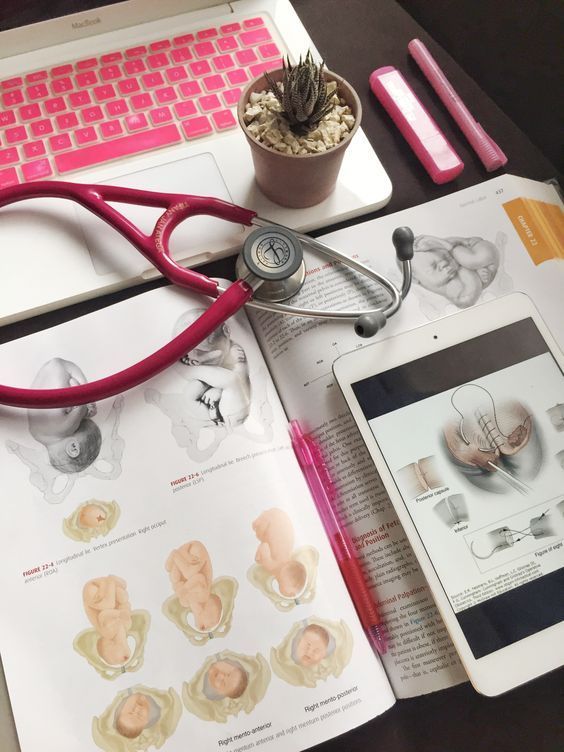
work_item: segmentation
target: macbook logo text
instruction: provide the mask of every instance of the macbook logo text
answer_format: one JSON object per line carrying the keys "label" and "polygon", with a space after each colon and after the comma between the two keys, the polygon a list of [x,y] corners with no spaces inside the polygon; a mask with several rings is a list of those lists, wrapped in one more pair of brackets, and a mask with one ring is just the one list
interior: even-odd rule
{"label": "macbook logo text", "polygon": [[101,17],[95,17],[97,18],[88,19],[78,22],[72,22],[71,26],[73,30],[79,30],[89,26],[92,26],[101,23]]}

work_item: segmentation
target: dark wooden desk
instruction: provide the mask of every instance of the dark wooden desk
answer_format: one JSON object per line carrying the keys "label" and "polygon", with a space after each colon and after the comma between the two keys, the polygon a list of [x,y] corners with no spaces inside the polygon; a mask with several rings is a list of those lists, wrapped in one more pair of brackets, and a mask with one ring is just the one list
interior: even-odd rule
{"label": "dark wooden desk", "polygon": [[[362,126],[391,178],[395,190],[390,203],[378,216],[414,206],[489,179],[487,173],[407,54],[407,42],[418,36],[427,44],[476,118],[500,145],[509,158],[507,172],[539,180],[559,177],[555,168],[548,160],[458,66],[399,5],[391,0],[291,0],[328,65],[353,83],[361,97],[364,110]],[[564,668],[497,698],[486,698],[479,695],[467,684],[422,697],[400,701],[384,715],[361,727],[315,748],[319,752],[365,752],[370,749],[385,752],[524,752],[564,752]],[[416,92],[465,161],[465,170],[457,180],[444,186],[435,186],[372,96],[368,86],[368,75],[375,67],[392,64],[406,74]],[[4,329],[0,334],[0,342],[62,321],[131,295],[131,290],[44,316],[33,322],[23,322]],[[233,262],[226,260],[208,267],[207,271],[220,275],[230,275]],[[85,7],[76,0],[74,10]]]}

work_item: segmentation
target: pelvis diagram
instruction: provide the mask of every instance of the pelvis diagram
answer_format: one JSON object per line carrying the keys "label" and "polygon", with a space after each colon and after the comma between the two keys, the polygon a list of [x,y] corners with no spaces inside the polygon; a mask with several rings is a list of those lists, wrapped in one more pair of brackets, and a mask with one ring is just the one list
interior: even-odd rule
{"label": "pelvis diagram", "polygon": [[490,392],[480,385],[470,383],[458,387],[451,395],[453,417],[442,429],[448,457],[456,469],[472,483],[483,490],[495,493],[505,493],[513,489],[525,495],[531,490],[530,482],[538,475],[543,463],[542,447],[534,419],[530,411],[517,400],[498,402]]}

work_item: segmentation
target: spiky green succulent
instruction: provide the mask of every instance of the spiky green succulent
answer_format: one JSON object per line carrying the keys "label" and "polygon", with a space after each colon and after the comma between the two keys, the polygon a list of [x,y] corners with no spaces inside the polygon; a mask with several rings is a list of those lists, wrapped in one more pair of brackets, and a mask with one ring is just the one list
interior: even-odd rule
{"label": "spiky green succulent", "polygon": [[292,66],[288,57],[283,63],[283,77],[281,83],[275,82],[269,74],[264,74],[270,89],[282,107],[282,114],[288,122],[292,131],[300,135],[306,134],[312,130],[332,108],[331,99],[323,73],[324,61],[318,65],[314,61],[310,50],[303,61],[301,56],[297,65]]}

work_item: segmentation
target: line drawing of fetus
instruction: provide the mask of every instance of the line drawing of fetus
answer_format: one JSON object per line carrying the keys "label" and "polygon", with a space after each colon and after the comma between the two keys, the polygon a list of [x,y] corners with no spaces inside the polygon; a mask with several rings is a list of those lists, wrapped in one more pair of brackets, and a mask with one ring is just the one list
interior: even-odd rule
{"label": "line drawing of fetus", "polygon": [[[183,381],[182,391],[178,393],[162,393],[153,388],[145,390],[145,401],[159,408],[171,420],[171,431],[178,445],[194,460],[207,460],[227,436],[234,433],[259,441],[269,441],[271,436],[272,412],[266,397],[264,386],[257,384],[251,385],[248,360],[244,349],[232,339],[229,326],[224,323],[196,348],[187,353],[174,367],[175,372],[181,376]],[[201,316],[205,309],[197,308],[185,312],[177,321],[174,330],[175,337]],[[257,402],[258,420],[262,427],[262,434],[249,431],[245,425],[251,415],[253,402]]]}
{"label": "line drawing of fetus", "polygon": [[[483,295],[488,288],[495,286],[496,292],[492,295],[504,294],[513,288],[511,280],[503,270],[502,260],[507,240],[505,233],[498,232],[494,243],[480,236],[464,237],[453,236],[442,238],[430,235],[419,235],[415,237],[412,265],[414,288],[419,294],[422,309],[426,316],[432,319],[442,314],[447,304],[453,304],[459,310],[475,304]],[[441,305],[441,298],[446,302]]]}
{"label": "line drawing of fetus", "polygon": [[451,404],[458,416],[447,422],[441,434],[446,455],[454,467],[469,481],[482,489],[495,493],[505,493],[513,489],[525,494],[531,490],[526,481],[534,480],[543,466],[543,451],[537,426],[532,414],[524,405],[516,400],[497,403],[490,391],[477,384],[470,383],[458,387],[450,396]]}
{"label": "line drawing of fetus", "polygon": [[99,717],[94,717],[92,721],[92,736],[98,747],[108,752],[145,752],[152,747],[160,749],[175,731],[182,714],[182,705],[178,695],[171,687],[167,690],[160,690],[143,685],[136,685],[117,694],[113,701]]}
{"label": "line drawing of fetus", "polygon": [[202,645],[215,637],[224,637],[230,630],[235,598],[238,587],[236,580],[229,577],[222,577],[214,580],[211,560],[205,545],[199,541],[189,541],[170,553],[165,564],[175,595],[163,603],[163,613],[179,627],[193,644]]}
{"label": "line drawing of fetus", "polygon": [[126,581],[116,575],[109,575],[90,580],[83,587],[83,604],[85,612],[93,628],[82,632],[78,635],[73,644],[77,652],[85,657],[103,678],[114,679],[126,671],[134,671],[139,669],[143,662],[143,652],[150,621],[148,612],[140,610],[132,611],[129,600]]}
{"label": "line drawing of fetus", "polygon": [[[94,419],[97,414],[97,407],[95,403],[70,408],[28,409],[27,413],[30,435],[43,447],[27,447],[10,440],[6,442],[7,449],[18,457],[30,470],[29,481],[41,491],[45,500],[50,503],[60,503],[68,496],[78,478],[88,475],[100,479],[114,480],[120,475],[124,443],[118,432],[120,415],[123,405],[123,396],[119,396],[114,401],[108,414],[100,426]],[[61,358],[53,358],[42,366],[33,383],[33,388],[58,388],[87,383],[87,379],[77,365]]]}
{"label": "line drawing of fetus", "polygon": [[288,611],[296,605],[310,602],[315,594],[315,585],[319,553],[311,546],[304,546],[298,549],[294,549],[295,541],[294,529],[290,519],[286,512],[278,508],[271,508],[261,513],[252,523],[253,531],[260,542],[255,555],[255,565],[251,567],[248,573],[248,579],[271,599],[279,610]]}
{"label": "line drawing of fetus", "polygon": [[319,680],[324,681],[330,676],[339,677],[349,662],[352,654],[353,642],[352,634],[344,621],[335,622],[313,616],[295,624],[277,648],[271,648],[271,665],[274,672],[285,681],[292,685],[314,688]]}
{"label": "line drawing of fetus", "polygon": [[183,684],[182,697],[187,710],[203,720],[224,723],[231,716],[236,716],[241,712],[250,713],[263,698],[270,683],[271,673],[267,661],[260,653],[250,656],[226,650],[208,658],[190,681]]}

